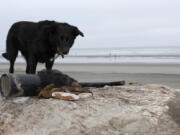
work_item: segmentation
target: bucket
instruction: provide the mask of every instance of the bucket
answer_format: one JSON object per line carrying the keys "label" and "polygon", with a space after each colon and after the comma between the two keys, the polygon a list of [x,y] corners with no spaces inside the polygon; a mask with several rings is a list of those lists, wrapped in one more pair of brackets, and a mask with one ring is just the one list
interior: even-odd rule
{"label": "bucket", "polygon": [[41,81],[38,75],[24,74],[3,74],[1,77],[1,94],[6,97],[10,97],[25,96],[36,96],[39,92],[41,90],[40,85],[41,87]]}

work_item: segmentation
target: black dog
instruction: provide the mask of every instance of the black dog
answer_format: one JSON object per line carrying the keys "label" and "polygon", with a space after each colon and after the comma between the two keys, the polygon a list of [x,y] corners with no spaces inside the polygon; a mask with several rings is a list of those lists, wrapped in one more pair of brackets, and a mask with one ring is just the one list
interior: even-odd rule
{"label": "black dog", "polygon": [[[73,81],[74,82],[78,82],[78,81],[71,77],[65,74],[64,74],[58,70],[42,70],[38,72],[38,74],[42,83],[41,85],[44,87],[48,85],[49,84],[53,83],[58,89],[58,87],[67,86],[72,86]],[[111,86],[115,86],[124,85],[125,83],[125,81],[117,81],[115,82],[79,82],[79,85],[82,87],[104,87],[106,85]]]}
{"label": "black dog", "polygon": [[18,22],[12,25],[12,26],[9,31],[7,36],[6,47],[6,53],[1,54],[6,58],[6,59],[10,61],[10,67],[9,72],[12,73],[14,72],[14,63],[18,54],[18,50],[21,52],[25,59],[27,64],[26,71],[26,73],[29,73],[34,74],[36,71],[36,67],[38,62],[47,64],[46,65],[46,69],[51,70],[54,63],[54,59],[56,53],[64,57],[65,54],[68,54],[69,50],[72,46],[76,37],[79,35],[84,36],[82,32],[76,27],[68,24],[66,23],[61,23],[53,21],[41,21],[36,23],[34,22],[29,22],[21,21],[23,22]]}

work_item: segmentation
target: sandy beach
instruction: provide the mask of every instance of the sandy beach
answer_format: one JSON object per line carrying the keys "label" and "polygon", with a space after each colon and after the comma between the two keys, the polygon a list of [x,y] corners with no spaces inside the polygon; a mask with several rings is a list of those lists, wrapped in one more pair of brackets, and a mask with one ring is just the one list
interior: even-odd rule
{"label": "sandy beach", "polygon": [[[57,64],[53,67],[71,76],[80,82],[115,81],[126,80],[126,86],[106,86],[102,88],[98,88],[90,87],[89,90],[94,94],[89,97],[80,99],[73,101],[68,101],[60,99],[48,98],[50,99],[40,99],[36,97],[16,97],[8,98],[0,97],[0,134],[5,135],[13,134],[14,135],[33,135],[37,134],[48,135],[82,135],[86,134],[91,135],[114,135],[118,134],[125,135],[139,135],[143,134],[150,135],[160,135],[164,134],[169,135],[179,135],[180,131],[180,111],[179,107],[180,99],[179,101],[180,93],[180,74],[179,69],[180,65],[176,64],[171,65],[169,64]],[[16,73],[25,73],[25,64],[15,64]],[[8,72],[9,64],[1,64],[0,69],[1,73]],[[44,65],[39,64],[37,71],[45,68]]]}
{"label": "sandy beach", "polygon": [[[77,80],[81,82],[93,82],[100,81],[98,82],[107,81],[114,81],[125,80],[127,85],[131,84],[135,85],[154,84],[159,84],[166,85],[170,87],[179,89],[180,87],[180,64],[55,64],[53,68],[61,71],[71,76]],[[15,69],[16,73],[24,73],[26,65],[21,63],[16,63],[15,65]],[[9,64],[7,63],[1,63],[0,70],[0,74],[2,74],[6,72],[8,72]],[[37,71],[45,68],[43,64],[38,64]]]}

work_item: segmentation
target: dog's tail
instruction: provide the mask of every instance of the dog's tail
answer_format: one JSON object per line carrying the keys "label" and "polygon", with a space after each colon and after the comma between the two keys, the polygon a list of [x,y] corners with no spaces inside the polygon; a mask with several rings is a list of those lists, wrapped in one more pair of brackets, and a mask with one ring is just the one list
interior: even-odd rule
{"label": "dog's tail", "polygon": [[3,53],[2,56],[8,60],[9,60],[9,56],[8,53]]}
{"label": "dog's tail", "polygon": [[82,82],[79,84],[83,87],[103,87],[107,85],[108,86],[114,86],[125,85],[125,81],[123,80],[124,81],[110,82],[88,82],[86,83]]}

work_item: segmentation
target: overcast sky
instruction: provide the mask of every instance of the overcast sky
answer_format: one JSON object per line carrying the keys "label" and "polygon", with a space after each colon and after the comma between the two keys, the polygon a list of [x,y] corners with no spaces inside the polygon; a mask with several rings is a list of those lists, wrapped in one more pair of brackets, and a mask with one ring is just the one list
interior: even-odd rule
{"label": "overcast sky", "polygon": [[146,47],[155,46],[180,46],[180,0],[1,0],[0,3],[0,49],[1,51],[5,49],[5,43],[8,30],[14,22],[23,20],[28,21],[36,21],[48,19],[49,20],[53,20],[61,22],[66,22],[73,25],[77,26],[80,30],[84,32],[85,38],[79,37],[77,38],[74,47],[77,48],[110,47],[127,47],[148,46]]}

